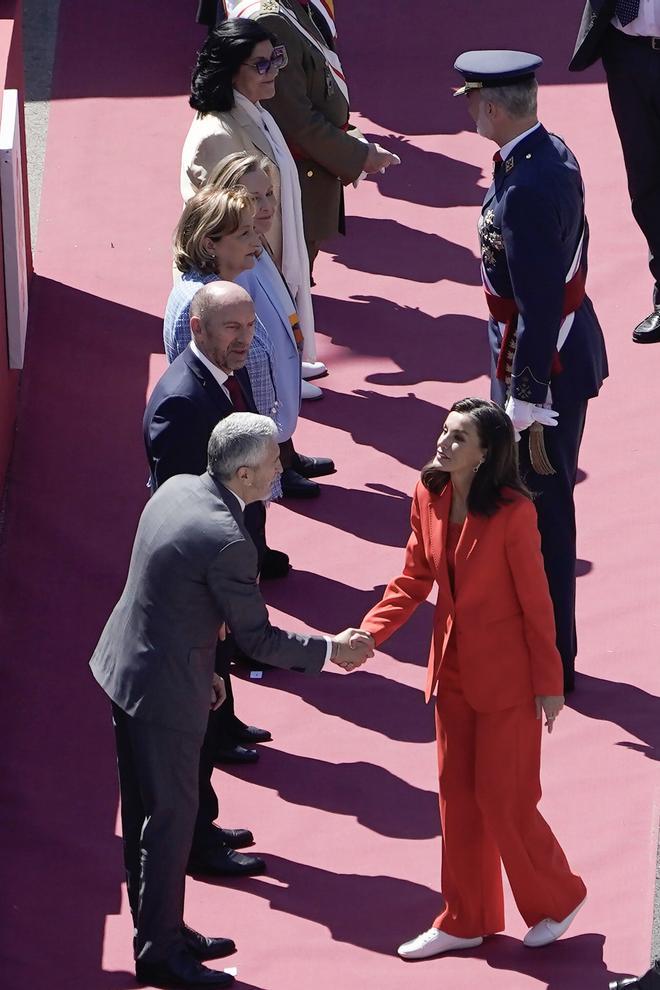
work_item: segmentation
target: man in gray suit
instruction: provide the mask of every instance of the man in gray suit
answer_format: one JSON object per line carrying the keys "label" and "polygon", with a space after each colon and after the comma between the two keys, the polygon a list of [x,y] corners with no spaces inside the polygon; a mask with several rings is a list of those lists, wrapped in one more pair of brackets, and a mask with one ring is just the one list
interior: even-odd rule
{"label": "man in gray suit", "polygon": [[125,590],[107,622],[91,661],[92,673],[111,700],[116,736],[128,894],[135,927],[136,976],[154,986],[228,986],[234,978],[203,966],[201,961],[224,956],[236,950],[232,940],[206,938],[183,925],[185,876],[197,810],[199,757],[210,709],[223,701],[223,685],[213,670],[219,630],[226,622],[244,653],[265,663],[308,673],[319,673],[328,659],[350,671],[373,654],[366,636],[351,628],[334,638],[287,633],[272,626],[257,584],[257,552],[242,522],[245,505],[266,497],[280,467],[275,425],[269,418],[250,413],[234,413],[216,425],[209,442],[208,472],[201,476],[177,475],[160,487],[144,509],[137,529]]}

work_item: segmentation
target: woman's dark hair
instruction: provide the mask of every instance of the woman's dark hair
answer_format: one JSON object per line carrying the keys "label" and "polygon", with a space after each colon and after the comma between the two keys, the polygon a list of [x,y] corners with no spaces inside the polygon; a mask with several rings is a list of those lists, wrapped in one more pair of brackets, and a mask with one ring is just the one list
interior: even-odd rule
{"label": "woman's dark hair", "polygon": [[[478,398],[466,398],[456,402],[449,411],[469,415],[475,423],[481,445],[485,452],[484,461],[475,475],[468,497],[468,510],[473,513],[488,516],[493,515],[501,505],[509,501],[502,490],[508,488],[530,498],[531,494],[520,477],[514,431],[512,422],[500,407],[493,402]],[[432,493],[437,494],[443,489],[450,477],[449,473],[442,469],[432,460],[421,471],[421,482]]]}
{"label": "woman's dark hair", "polygon": [[211,31],[204,45],[198,54],[196,66],[192,76],[190,106],[202,114],[212,111],[219,112],[231,110],[234,105],[232,81],[241,66],[250,56],[255,46],[260,42],[269,41],[275,46],[277,42],[276,37],[257,22],[246,18],[237,18],[225,21]]}

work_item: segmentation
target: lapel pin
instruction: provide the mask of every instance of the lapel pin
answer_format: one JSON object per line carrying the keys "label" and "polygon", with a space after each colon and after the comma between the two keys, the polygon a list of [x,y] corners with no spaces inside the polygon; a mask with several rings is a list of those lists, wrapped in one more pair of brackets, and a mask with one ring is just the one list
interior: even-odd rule
{"label": "lapel pin", "polygon": [[532,157],[531,153],[527,153],[525,157],[527,159],[531,159]]}

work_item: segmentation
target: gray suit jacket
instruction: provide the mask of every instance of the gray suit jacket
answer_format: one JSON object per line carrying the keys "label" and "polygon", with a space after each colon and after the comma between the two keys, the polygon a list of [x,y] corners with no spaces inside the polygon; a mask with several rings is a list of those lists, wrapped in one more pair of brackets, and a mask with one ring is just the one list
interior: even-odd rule
{"label": "gray suit jacket", "polygon": [[321,636],[304,637],[272,627],[257,582],[257,552],[243,525],[240,507],[234,496],[207,475],[176,475],[160,487],[146,505],[138,526],[125,588],[103,631],[90,663],[94,676],[109,697],[127,714],[180,731],[203,734],[207,726],[216,645],[220,624],[227,622],[239,647],[250,657],[276,666],[318,674],[325,662],[326,642]]}

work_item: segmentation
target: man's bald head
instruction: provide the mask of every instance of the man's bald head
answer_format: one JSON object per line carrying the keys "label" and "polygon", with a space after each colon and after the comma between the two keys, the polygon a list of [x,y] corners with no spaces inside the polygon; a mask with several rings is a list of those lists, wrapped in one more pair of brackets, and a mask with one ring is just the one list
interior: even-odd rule
{"label": "man's bald head", "polygon": [[212,313],[228,305],[232,305],[237,303],[246,302],[252,305],[252,301],[248,293],[241,287],[232,282],[218,280],[206,284],[200,287],[193,297],[190,308],[190,318],[197,317],[203,324],[207,314]]}
{"label": "man's bald head", "polygon": [[248,293],[241,287],[233,283],[221,280],[208,283],[200,288],[192,299],[190,310],[190,322],[192,337],[200,351],[214,364],[227,374],[239,369],[245,365],[254,330],[255,312],[253,303]]}

